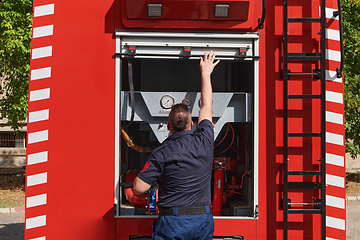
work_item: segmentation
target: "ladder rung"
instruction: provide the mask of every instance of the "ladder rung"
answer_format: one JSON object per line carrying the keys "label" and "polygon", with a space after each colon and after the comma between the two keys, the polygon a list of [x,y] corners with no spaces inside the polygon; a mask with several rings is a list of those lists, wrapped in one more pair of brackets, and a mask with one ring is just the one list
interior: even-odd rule
{"label": "ladder rung", "polygon": [[321,133],[288,133],[288,135],[287,133],[288,137],[321,137]]}
{"label": "ladder rung", "polygon": [[321,96],[323,95],[288,95],[288,99],[321,99]]}
{"label": "ladder rung", "polygon": [[288,206],[300,206],[298,205],[303,206],[319,206],[320,204],[320,202],[308,203],[290,203],[292,202],[288,203]]}
{"label": "ladder rung", "polygon": [[318,72],[309,73],[301,72],[290,72],[286,75],[320,75],[320,73]]}
{"label": "ladder rung", "polygon": [[321,182],[288,182],[288,188],[293,189],[317,189],[321,188]]}
{"label": "ladder rung", "polygon": [[321,175],[321,171],[288,171],[288,175],[312,175],[310,176],[315,175]]}
{"label": "ladder rung", "polygon": [[292,60],[309,61],[317,61],[321,60],[321,54],[319,53],[288,53],[288,60]]}
{"label": "ladder rung", "polygon": [[291,214],[321,214],[321,209],[288,209],[288,213]]}
{"label": "ladder rung", "polygon": [[288,18],[288,22],[321,22],[321,18]]}

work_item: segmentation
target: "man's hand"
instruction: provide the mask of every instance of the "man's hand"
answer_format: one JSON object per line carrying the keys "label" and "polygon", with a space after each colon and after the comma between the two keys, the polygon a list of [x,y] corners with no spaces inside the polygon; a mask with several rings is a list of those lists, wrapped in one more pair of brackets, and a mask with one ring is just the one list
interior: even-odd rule
{"label": "man's hand", "polygon": [[198,123],[200,123],[202,120],[207,119],[211,121],[212,123],[212,91],[211,78],[210,76],[214,68],[214,67],[221,61],[219,60],[214,63],[215,56],[214,52],[210,51],[210,54],[206,53],[204,54],[204,58],[200,57],[200,61],[201,81],[201,105],[200,107]]}
{"label": "man's hand", "polygon": [[211,74],[214,68],[220,61],[221,60],[218,60],[214,63],[213,64],[215,57],[216,54],[213,52],[211,50],[209,54],[207,53],[204,54],[204,58],[200,57],[200,70],[202,73],[206,73]]}

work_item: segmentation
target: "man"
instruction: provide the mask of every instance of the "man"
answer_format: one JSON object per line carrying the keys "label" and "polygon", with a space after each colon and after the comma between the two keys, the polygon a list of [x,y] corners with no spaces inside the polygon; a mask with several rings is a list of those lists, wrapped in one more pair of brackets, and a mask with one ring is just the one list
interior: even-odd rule
{"label": "man", "polygon": [[219,60],[214,63],[215,55],[212,51],[200,58],[201,84],[201,104],[198,119],[199,123],[196,131],[192,131],[193,124],[189,110],[187,105],[181,104],[177,104],[173,106],[169,115],[168,128],[171,134],[163,143],[160,147],[153,151],[144,167],[134,181],[134,192],[138,194],[145,193],[156,180],[159,187],[159,199],[157,203],[159,210],[159,218],[153,223],[153,239],[181,239],[185,240],[198,239],[212,239],[214,228],[214,224],[213,217],[211,213],[211,184],[210,184],[213,160],[214,134],[212,120],[212,88],[210,76],[214,68],[219,62]]}

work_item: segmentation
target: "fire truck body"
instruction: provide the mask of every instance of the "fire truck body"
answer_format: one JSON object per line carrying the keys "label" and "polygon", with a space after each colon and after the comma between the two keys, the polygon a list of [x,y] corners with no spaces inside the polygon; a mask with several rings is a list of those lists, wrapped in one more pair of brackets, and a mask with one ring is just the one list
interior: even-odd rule
{"label": "fire truck body", "polygon": [[345,239],[345,190],[343,84],[341,75],[341,25],[338,2],[313,0],[302,3],[289,1],[253,1],[171,0],[59,1],[35,0],[29,97],[26,194],[25,239],[151,239],[152,222],[156,219],[156,190],[144,197],[131,194],[131,182],[144,165],[151,151],[160,145],[170,135],[166,125],[170,105],[183,102],[188,105],[195,123],[198,117],[200,93],[199,57],[212,49],[221,61],[212,74],[213,94],[213,117],[215,137],[214,164],[212,182],[212,204],[215,222],[214,239]]}

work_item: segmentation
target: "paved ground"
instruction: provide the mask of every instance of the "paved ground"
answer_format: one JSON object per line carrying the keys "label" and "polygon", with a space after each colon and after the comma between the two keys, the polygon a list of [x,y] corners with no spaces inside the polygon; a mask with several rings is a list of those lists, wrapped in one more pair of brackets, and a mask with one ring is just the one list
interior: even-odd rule
{"label": "paved ground", "polygon": [[21,213],[10,213],[0,214],[0,236],[1,240],[24,240],[24,231],[25,213],[23,212]]}
{"label": "paved ground", "polygon": [[360,219],[360,201],[347,201],[346,204],[347,209],[346,210],[347,215],[346,230],[347,240],[356,240],[360,239],[360,223],[359,225]]}
{"label": "paved ground", "polygon": [[[1,240],[24,240],[24,213],[8,213],[4,214],[0,214],[0,235]],[[346,236],[347,234],[346,240],[356,240],[360,239],[360,227],[359,223],[360,215],[360,201],[346,201],[347,207],[347,216],[346,229],[347,227]]]}

